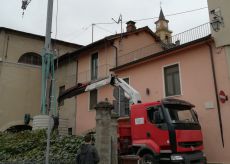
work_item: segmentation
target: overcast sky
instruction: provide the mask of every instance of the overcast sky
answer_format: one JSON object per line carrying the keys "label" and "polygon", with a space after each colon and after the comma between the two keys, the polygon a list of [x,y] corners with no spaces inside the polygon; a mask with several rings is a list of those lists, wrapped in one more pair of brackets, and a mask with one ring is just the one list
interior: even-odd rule
{"label": "overcast sky", "polygon": [[[106,36],[120,32],[120,25],[115,23],[113,24],[96,24],[99,23],[109,23],[114,22],[112,19],[118,20],[119,15],[122,14],[124,31],[126,26],[125,22],[131,20],[137,20],[146,19],[148,20],[136,21],[136,25],[138,28],[148,26],[155,32],[155,25],[154,23],[159,15],[160,9],[160,0],[54,0],[52,37],[62,40],[84,45],[91,43],[92,39],[92,30],[91,25],[95,22],[94,31],[94,40],[100,39]],[[0,26],[10,28],[17,30],[41,35],[45,35],[46,24],[47,2],[49,0],[32,0],[28,6],[23,17],[22,18],[21,0],[0,0]],[[166,17],[169,21],[169,28],[173,31],[173,35],[208,22],[209,21],[207,5],[207,0],[161,0],[161,6]],[[194,10],[196,9],[201,9],[194,11],[176,15],[171,14]],[[147,19],[149,18],[156,18],[154,19]],[[171,15],[173,16],[166,16]]]}

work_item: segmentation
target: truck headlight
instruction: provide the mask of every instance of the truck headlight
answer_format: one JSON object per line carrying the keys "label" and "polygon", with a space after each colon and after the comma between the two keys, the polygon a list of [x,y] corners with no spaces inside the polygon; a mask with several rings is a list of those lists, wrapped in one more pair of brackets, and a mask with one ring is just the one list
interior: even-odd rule
{"label": "truck headlight", "polygon": [[179,161],[183,160],[183,156],[179,155],[171,155],[171,160],[174,161]]}

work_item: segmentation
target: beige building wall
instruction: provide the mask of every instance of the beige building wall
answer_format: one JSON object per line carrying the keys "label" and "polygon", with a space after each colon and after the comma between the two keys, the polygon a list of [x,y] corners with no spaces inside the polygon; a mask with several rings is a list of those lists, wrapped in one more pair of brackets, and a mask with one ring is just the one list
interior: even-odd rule
{"label": "beige building wall", "polygon": [[[19,58],[25,53],[30,52],[40,54],[44,44],[44,37],[39,36],[18,31],[4,28],[0,28],[0,131],[4,131],[12,126],[24,124],[24,114],[28,113],[32,116],[38,115],[40,111],[41,93],[41,66],[30,65],[28,64],[18,63]],[[75,50],[80,46],[77,45],[69,44],[65,42],[56,41],[55,47],[56,51],[60,54],[66,53]],[[70,103],[70,105],[66,103],[66,106],[76,106]],[[75,63],[73,66],[75,69]]]}
{"label": "beige building wall", "polygon": [[[60,133],[62,133],[66,134],[67,132],[67,130],[69,130],[68,134],[69,133],[75,134],[76,128],[76,104],[75,97],[73,97],[73,98],[65,100],[63,105],[61,105],[61,106],[57,104],[59,112],[60,123],[62,123],[62,121],[65,125],[64,126],[60,126],[59,129]],[[56,94],[58,97],[60,87],[65,86],[65,89],[69,88],[75,85],[76,83],[76,78],[77,66],[75,61],[71,61],[67,62],[58,66],[55,73],[56,73]],[[67,126],[68,129],[64,128]]]}

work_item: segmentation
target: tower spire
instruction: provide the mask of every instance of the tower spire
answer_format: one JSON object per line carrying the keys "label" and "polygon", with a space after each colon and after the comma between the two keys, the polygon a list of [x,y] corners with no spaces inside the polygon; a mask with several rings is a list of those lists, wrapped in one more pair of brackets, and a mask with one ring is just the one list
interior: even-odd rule
{"label": "tower spire", "polygon": [[159,20],[166,20],[162,9],[161,7],[160,10]]}
{"label": "tower spire", "polygon": [[160,10],[159,19],[155,22],[156,26],[156,35],[159,36],[162,41],[166,43],[170,43],[171,41],[171,33],[173,32],[168,29],[168,25],[169,21],[166,19],[165,18],[162,8],[160,8]]}

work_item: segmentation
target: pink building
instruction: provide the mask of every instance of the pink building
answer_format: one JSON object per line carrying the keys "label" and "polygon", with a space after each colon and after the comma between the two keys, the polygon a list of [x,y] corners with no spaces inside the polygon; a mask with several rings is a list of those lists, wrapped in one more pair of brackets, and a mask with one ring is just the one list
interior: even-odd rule
{"label": "pink building", "polygon": [[[189,101],[196,106],[195,110],[197,111],[202,128],[204,140],[205,152],[209,162],[226,163],[230,163],[230,159],[229,155],[230,151],[230,129],[228,125],[228,116],[230,115],[229,100],[221,104],[218,93],[222,90],[228,95],[230,92],[230,85],[225,53],[222,48],[215,48],[215,43],[209,34],[209,24],[203,25],[186,33],[172,37],[168,27],[167,21],[162,15],[156,23],[158,36],[147,27],[136,29],[135,22],[129,21],[126,33],[110,36],[84,47],[68,55],[76,59],[78,76],[76,82],[82,83],[91,81],[105,77],[112,73],[114,73],[122,78],[128,78],[129,82],[134,88],[140,92],[143,102],[147,102],[159,100],[166,97],[173,97]],[[106,98],[111,102],[113,101],[112,90],[112,86],[104,86],[106,87],[76,96],[76,130],[77,134],[83,133],[95,127],[95,112],[93,108],[97,102],[102,101]],[[199,34],[195,31],[202,31]]]}

